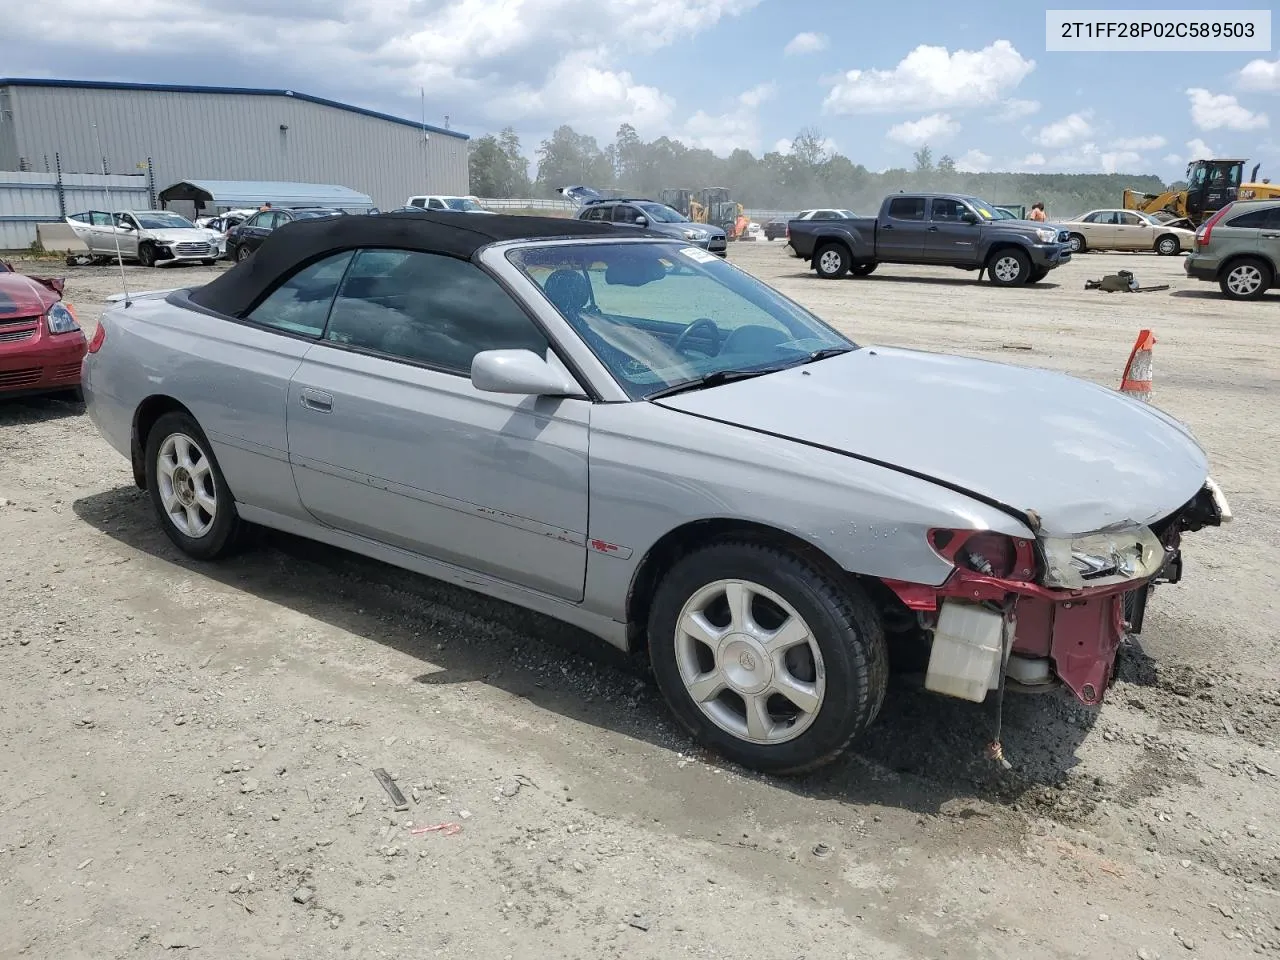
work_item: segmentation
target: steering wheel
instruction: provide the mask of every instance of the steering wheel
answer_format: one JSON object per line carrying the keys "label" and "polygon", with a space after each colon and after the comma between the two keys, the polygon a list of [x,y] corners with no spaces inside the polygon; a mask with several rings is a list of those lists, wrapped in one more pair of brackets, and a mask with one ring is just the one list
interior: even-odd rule
{"label": "steering wheel", "polygon": [[687,341],[696,330],[708,328],[712,344],[711,356],[718,355],[721,345],[721,332],[715,322],[709,318],[701,317],[694,320],[678,337],[674,344],[673,349],[678,352],[682,351]]}

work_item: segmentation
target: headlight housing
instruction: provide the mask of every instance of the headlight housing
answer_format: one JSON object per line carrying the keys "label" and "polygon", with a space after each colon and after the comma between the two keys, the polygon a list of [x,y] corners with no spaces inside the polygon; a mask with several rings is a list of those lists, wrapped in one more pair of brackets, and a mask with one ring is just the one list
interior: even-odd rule
{"label": "headlight housing", "polygon": [[700,239],[701,236],[699,232],[692,230],[684,230],[683,235],[684,239],[688,241],[692,241]]}
{"label": "headlight housing", "polygon": [[1052,229],[1037,229],[1036,233],[1040,242],[1045,243],[1053,242],[1057,236],[1057,231]]}
{"label": "headlight housing", "polygon": [[54,303],[46,313],[46,323],[50,334],[64,334],[79,331],[80,328],[74,315],[68,307],[61,303]]}

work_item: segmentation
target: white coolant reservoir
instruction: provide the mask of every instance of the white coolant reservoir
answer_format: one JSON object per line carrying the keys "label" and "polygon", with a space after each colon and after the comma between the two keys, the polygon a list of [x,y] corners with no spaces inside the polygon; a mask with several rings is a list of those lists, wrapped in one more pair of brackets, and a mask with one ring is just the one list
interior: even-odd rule
{"label": "white coolant reservoir", "polygon": [[990,690],[998,688],[1003,659],[1003,648],[1005,632],[1003,615],[974,604],[946,601],[942,605],[934,635],[925,683],[927,690],[976,702],[982,702]]}

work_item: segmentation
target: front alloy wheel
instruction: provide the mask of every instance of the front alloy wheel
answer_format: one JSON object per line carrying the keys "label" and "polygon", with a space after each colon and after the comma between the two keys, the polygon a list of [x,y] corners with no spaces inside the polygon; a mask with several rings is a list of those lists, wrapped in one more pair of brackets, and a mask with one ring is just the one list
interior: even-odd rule
{"label": "front alloy wheel", "polygon": [[802,734],[816,718],[826,692],[825,673],[821,653],[804,618],[778,594],[749,580],[717,580],[703,587],[686,602],[677,621],[676,658],[685,690],[710,721],[736,738],[755,744],[784,743]]}
{"label": "front alloy wheel", "polygon": [[875,719],[885,696],[888,666],[887,649],[877,611],[855,582],[835,569],[785,549],[761,543],[730,541],[711,544],[685,555],[673,565],[659,585],[651,605],[648,626],[649,652],[656,681],[674,715],[695,738],[731,761],[764,773],[795,774],[818,768],[833,760]]}

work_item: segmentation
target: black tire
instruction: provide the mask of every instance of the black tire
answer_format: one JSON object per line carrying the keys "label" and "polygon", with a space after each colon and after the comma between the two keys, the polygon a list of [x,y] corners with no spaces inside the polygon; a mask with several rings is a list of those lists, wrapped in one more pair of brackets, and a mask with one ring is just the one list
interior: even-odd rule
{"label": "black tire", "polygon": [[252,252],[247,246],[241,245],[236,247],[235,256],[236,262],[242,262],[246,260],[251,256]]}
{"label": "black tire", "polygon": [[[884,701],[889,670],[887,644],[875,608],[856,584],[784,549],[750,542],[728,541],[704,547],[681,558],[667,573],[655,593],[648,624],[649,652],[657,684],[675,717],[699,742],[743,767],[770,774],[795,776],[832,762],[874,721]],[[734,579],[748,580],[774,593],[787,602],[805,622],[822,658],[825,693],[807,728],[793,738],[779,743],[754,743],[727,730],[711,719],[691,696],[681,675],[677,649],[677,624],[685,604],[707,585]],[[717,695],[731,703],[744,704],[741,696],[730,690]]]}
{"label": "black tire", "polygon": [[1270,266],[1263,260],[1252,257],[1244,257],[1231,262],[1220,272],[1219,283],[1222,293],[1229,298],[1235,300],[1256,300],[1262,297],[1273,283],[1274,278]]}
{"label": "black tire", "polygon": [[[243,542],[246,525],[240,517],[207,438],[195,419],[185,412],[176,411],[165,414],[158,419],[145,439],[146,461],[146,484],[159,524],[171,541],[188,556],[201,561],[217,560],[232,554]],[[205,492],[212,495],[215,505],[211,526],[203,534],[193,537],[177,527],[165,508],[157,462],[166,441],[175,436],[187,437],[202,454],[197,464],[207,458],[212,489],[205,485]]]}
{"label": "black tire", "polygon": [[61,392],[60,398],[66,402],[78,405],[83,405],[85,400],[82,386],[77,386]]}
{"label": "black tire", "polygon": [[1044,280],[1048,275],[1050,271],[1046,268],[1037,268],[1032,270],[1028,278],[1028,284],[1035,284]]}
{"label": "black tire", "polygon": [[1071,233],[1068,238],[1068,245],[1072,254],[1084,254],[1088,249],[1084,235],[1077,233]]}
{"label": "black tire", "polygon": [[213,266],[217,263],[216,259],[205,259],[201,261],[202,265],[209,266]]}
{"label": "black tire", "polygon": [[852,265],[851,272],[854,276],[867,276],[874,272],[878,265],[876,262],[860,262]]}
{"label": "black tire", "polygon": [[849,272],[851,265],[851,257],[847,248],[838,243],[829,243],[819,247],[814,253],[812,265],[819,277],[826,279],[841,279]]}
{"label": "black tire", "polygon": [[156,266],[156,253],[153,246],[148,243],[139,244],[138,255],[139,262],[142,267],[152,268]]}
{"label": "black tire", "polygon": [[1154,248],[1157,253],[1162,256],[1175,256],[1181,252],[1180,242],[1177,236],[1170,234],[1159,236],[1154,244]]}
{"label": "black tire", "polygon": [[998,286],[1013,287],[1025,285],[1028,281],[1031,273],[1030,258],[1019,248],[1007,247],[998,250],[992,254],[987,263],[987,272],[991,283]]}

